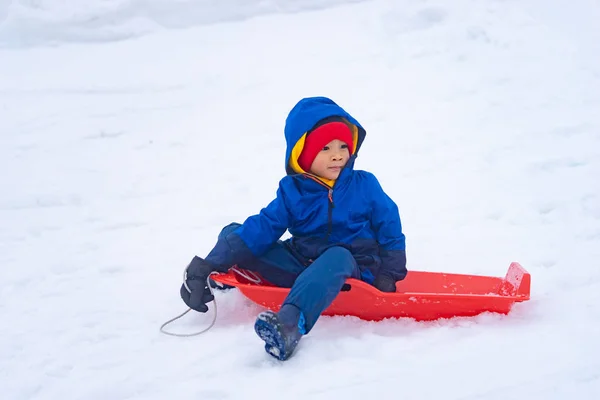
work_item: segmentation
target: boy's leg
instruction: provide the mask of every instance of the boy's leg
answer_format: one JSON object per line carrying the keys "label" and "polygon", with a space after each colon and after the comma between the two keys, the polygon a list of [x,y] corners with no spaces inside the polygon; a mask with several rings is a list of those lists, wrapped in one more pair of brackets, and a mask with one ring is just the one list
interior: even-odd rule
{"label": "boy's leg", "polygon": [[285,300],[284,305],[292,305],[299,309],[304,321],[304,333],[308,333],[312,328],[321,314],[333,301],[340,291],[347,279],[352,277],[360,279],[360,270],[350,251],[345,248],[337,246],[327,250],[299,275]]}
{"label": "boy's leg", "polygon": [[[279,287],[292,287],[296,278],[306,267],[291,254],[281,241],[278,241],[263,255],[243,264],[237,267],[259,273],[265,279],[272,284]],[[223,239],[241,225],[238,223],[232,223],[223,228],[218,238]]]}
{"label": "boy's leg", "polygon": [[293,285],[297,277],[306,267],[299,261],[292,254],[283,244],[281,241],[277,241],[266,253],[259,257],[255,258],[251,261],[240,265],[239,267],[245,269],[259,273],[263,278],[275,286],[289,288]]}
{"label": "boy's leg", "polygon": [[345,248],[337,246],[327,250],[299,275],[279,312],[266,311],[259,314],[255,323],[255,330],[258,335],[265,343],[265,350],[271,355],[281,360],[286,360],[293,354],[302,336],[310,331],[325,308],[330,305],[341,289],[348,277],[360,277],[359,269],[351,253]]}

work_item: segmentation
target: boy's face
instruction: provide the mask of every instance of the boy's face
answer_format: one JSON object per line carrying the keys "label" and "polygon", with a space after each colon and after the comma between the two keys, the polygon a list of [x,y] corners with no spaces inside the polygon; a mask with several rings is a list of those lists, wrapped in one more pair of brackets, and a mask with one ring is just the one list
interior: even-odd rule
{"label": "boy's face", "polygon": [[342,169],[346,164],[350,156],[348,147],[346,143],[337,139],[335,139],[327,144],[316,156],[310,168],[310,172],[325,179],[334,180],[338,178]]}

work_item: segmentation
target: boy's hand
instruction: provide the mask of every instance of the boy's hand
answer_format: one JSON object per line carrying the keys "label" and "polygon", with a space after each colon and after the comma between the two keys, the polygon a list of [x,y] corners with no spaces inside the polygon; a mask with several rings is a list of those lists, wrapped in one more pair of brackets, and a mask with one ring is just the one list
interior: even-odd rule
{"label": "boy's hand", "polygon": [[204,313],[209,310],[206,303],[213,301],[214,297],[211,293],[206,281],[211,272],[215,270],[210,263],[199,257],[195,256],[190,263],[187,269],[187,278],[185,284],[182,284],[180,291],[181,297],[187,306],[196,311]]}
{"label": "boy's hand", "polygon": [[393,278],[387,276],[382,274],[379,274],[372,285],[382,292],[385,292],[392,293],[396,291],[396,283]]}

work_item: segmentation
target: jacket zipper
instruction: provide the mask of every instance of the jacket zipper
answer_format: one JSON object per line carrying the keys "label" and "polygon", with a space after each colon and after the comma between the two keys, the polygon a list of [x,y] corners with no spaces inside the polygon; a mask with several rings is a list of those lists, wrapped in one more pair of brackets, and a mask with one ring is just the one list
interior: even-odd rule
{"label": "jacket zipper", "polygon": [[329,241],[329,238],[332,231],[332,217],[333,209],[335,206],[333,199],[333,188],[329,188],[328,195],[329,204],[328,209],[328,227],[326,239]]}
{"label": "jacket zipper", "polygon": [[[310,174],[306,174],[305,176],[317,182],[328,189],[328,226],[326,238],[328,242],[332,231],[332,218],[333,208],[335,208],[335,204],[333,198],[333,187],[330,187],[324,183],[319,179]],[[335,187],[336,181],[333,186]]]}

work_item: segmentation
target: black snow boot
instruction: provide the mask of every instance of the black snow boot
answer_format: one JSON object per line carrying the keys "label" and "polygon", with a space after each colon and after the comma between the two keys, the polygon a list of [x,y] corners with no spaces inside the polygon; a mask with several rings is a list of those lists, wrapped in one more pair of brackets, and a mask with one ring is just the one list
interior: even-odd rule
{"label": "black snow boot", "polygon": [[272,356],[280,360],[286,360],[292,355],[304,332],[304,319],[300,310],[294,305],[287,304],[282,306],[281,310],[277,313],[269,310],[259,314],[255,323],[255,330],[257,334],[265,343],[265,350]]}

